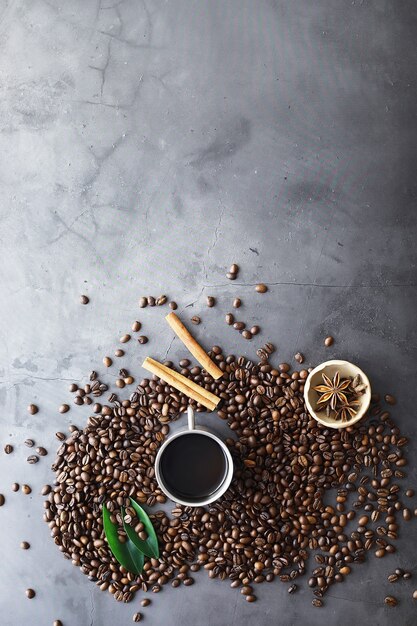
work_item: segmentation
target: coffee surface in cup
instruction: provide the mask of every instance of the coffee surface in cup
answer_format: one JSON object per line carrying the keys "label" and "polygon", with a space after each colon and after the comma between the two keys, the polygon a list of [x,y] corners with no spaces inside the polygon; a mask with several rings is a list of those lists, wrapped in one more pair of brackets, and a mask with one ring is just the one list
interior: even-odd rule
{"label": "coffee surface in cup", "polygon": [[223,481],[227,470],[227,463],[225,455],[220,445],[211,437],[201,434],[191,432],[175,438],[168,444],[161,457],[160,470],[162,479],[166,487],[172,495],[189,502],[204,500],[216,491]]}

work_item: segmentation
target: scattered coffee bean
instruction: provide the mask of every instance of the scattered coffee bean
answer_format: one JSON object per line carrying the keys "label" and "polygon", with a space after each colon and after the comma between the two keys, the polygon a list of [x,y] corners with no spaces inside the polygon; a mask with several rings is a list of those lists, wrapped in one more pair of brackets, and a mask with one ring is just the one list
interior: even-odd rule
{"label": "scattered coffee bean", "polygon": [[148,302],[147,298],[142,296],[139,300],[139,307],[141,308],[145,308],[147,306]]}
{"label": "scattered coffee bean", "polygon": [[272,343],[268,342],[264,345],[265,352],[266,351],[269,355],[271,354],[275,351],[275,347]]}
{"label": "scattered coffee bean", "polygon": [[99,403],[95,403],[92,408],[94,413],[96,413],[96,414],[100,413],[102,409],[102,405]]}
{"label": "scattered coffee bean", "polygon": [[111,366],[113,362],[111,358],[109,356],[105,356],[103,359],[103,363],[106,367],[110,367]]}
{"label": "scattered coffee bean", "polygon": [[26,541],[22,541],[20,544],[20,548],[24,550],[26,550],[30,548],[30,544]]}
{"label": "scattered coffee bean", "polygon": [[30,414],[33,415],[37,413],[39,409],[38,409],[37,405],[33,404],[29,404],[28,409],[27,409]]}
{"label": "scattered coffee bean", "polygon": [[120,357],[124,356],[125,352],[123,349],[116,349],[114,353],[114,354],[116,357]]}
{"label": "scattered coffee bean", "polygon": [[48,484],[43,486],[41,491],[41,495],[48,495],[51,491],[51,486]]}
{"label": "scattered coffee bean", "polygon": [[257,292],[262,294],[267,292],[268,291],[268,287],[264,283],[260,283],[255,286],[256,293]]}
{"label": "scattered coffee bean", "polygon": [[24,445],[30,448],[32,448],[35,444],[34,440],[32,439],[27,439],[24,441]]}
{"label": "scattered coffee bean", "polygon": [[417,600],[417,589],[415,590],[414,590],[412,595],[413,599]]}
{"label": "scattered coffee bean", "polygon": [[26,495],[29,495],[32,491],[31,487],[28,485],[27,484],[23,484],[21,488],[23,493]]}
{"label": "scattered coffee bean", "polygon": [[76,396],[74,399],[74,403],[77,405],[81,405],[83,404],[83,400],[81,396]]}
{"label": "scattered coffee bean", "polygon": [[255,602],[256,600],[256,596],[254,595],[247,595],[245,598],[246,601],[250,603]]}
{"label": "scattered coffee bean", "polygon": [[398,605],[398,601],[395,597],[391,596],[387,596],[386,598],[385,596],[384,603],[387,605],[391,607],[394,607]]}
{"label": "scattered coffee bean", "polygon": [[208,307],[211,308],[215,306],[216,302],[215,298],[212,296],[207,296],[206,301]]}
{"label": "scattered coffee bean", "polygon": [[327,336],[324,341],[324,344],[326,347],[330,347],[334,342],[334,338],[331,336]]}
{"label": "scattered coffee bean", "polygon": [[197,325],[201,323],[201,318],[198,316],[196,315],[191,318],[191,322],[196,325]]}
{"label": "scattered coffee bean", "polygon": [[29,455],[31,456],[27,457],[27,462],[30,464],[34,464],[38,462],[39,461],[39,457],[35,455]]}
{"label": "scattered coffee bean", "polygon": [[390,575],[387,578],[388,582],[393,583],[397,582],[399,580],[399,576],[395,573]]}
{"label": "scattered coffee bean", "polygon": [[388,394],[387,393],[384,397],[386,403],[390,405],[394,405],[396,404],[396,400],[395,396]]}
{"label": "scattered coffee bean", "polygon": [[225,317],[225,320],[228,325],[232,325],[234,322],[234,317],[232,313],[227,313]]}
{"label": "scattered coffee bean", "polygon": [[140,612],[136,612],[133,616],[132,618],[134,623],[140,622],[142,618],[142,614]]}
{"label": "scattered coffee bean", "polygon": [[154,307],[156,304],[156,299],[152,296],[148,296],[147,299],[148,306]]}
{"label": "scattered coffee bean", "polygon": [[239,266],[235,263],[233,263],[230,267],[229,269],[229,273],[238,275],[239,270]]}
{"label": "scattered coffee bean", "polygon": [[194,584],[194,579],[190,577],[184,579],[183,584],[186,586],[190,586]]}
{"label": "scattered coffee bean", "polygon": [[169,304],[169,306],[172,310],[176,310],[178,307],[177,303],[173,301],[172,300]]}
{"label": "scattered coffee bean", "polygon": [[304,361],[305,360],[303,354],[299,352],[295,354],[294,358],[298,363],[302,364]]}
{"label": "scattered coffee bean", "polygon": [[143,335],[138,337],[138,342],[141,344],[146,344],[148,341],[148,337]]}
{"label": "scattered coffee bean", "polygon": [[0,493],[0,506],[3,506],[5,502],[5,498],[4,495]]}
{"label": "scattered coffee bean", "polygon": [[406,571],[405,573],[404,571],[403,578],[404,580],[408,580],[412,578],[412,573],[408,571]]}
{"label": "scattered coffee bean", "polygon": [[415,493],[413,489],[408,489],[405,491],[405,495],[408,497],[412,497],[416,494]]}
{"label": "scattered coffee bean", "polygon": [[166,295],[162,295],[157,298],[156,303],[159,307],[160,306],[164,305],[167,301],[167,297]]}
{"label": "scattered coffee bean", "polygon": [[34,598],[36,594],[34,590],[30,588],[28,588],[25,593],[26,593],[27,598],[32,599]]}
{"label": "scattered coffee bean", "polygon": [[257,325],[255,325],[250,328],[250,331],[252,335],[256,335],[259,334],[260,330],[260,327]]}
{"label": "scattered coffee bean", "polygon": [[40,456],[46,456],[47,454],[47,450],[43,447],[37,447],[36,449],[36,453]]}
{"label": "scattered coffee bean", "polygon": [[60,620],[54,620],[53,625],[54,626],[63,626],[62,621]]}
{"label": "scattered coffee bean", "polygon": [[151,604],[151,600],[148,598],[143,598],[140,603],[142,607],[145,607],[150,605]]}
{"label": "scattered coffee bean", "polygon": [[412,513],[410,509],[406,508],[404,508],[402,514],[403,512],[403,519],[406,521],[410,521],[412,518]]}
{"label": "scattered coffee bean", "polygon": [[235,298],[233,301],[233,307],[236,308],[240,308],[242,302],[240,298]]}
{"label": "scattered coffee bean", "polygon": [[59,408],[59,412],[63,414],[64,413],[68,412],[70,409],[69,405],[67,404],[61,404]]}
{"label": "scattered coffee bean", "polygon": [[248,330],[243,330],[241,334],[244,339],[248,340],[252,339],[252,335],[250,331]]}
{"label": "scattered coffee bean", "polygon": [[244,327],[246,326],[244,322],[241,322],[237,321],[239,322],[234,322],[233,326],[236,330],[241,331],[246,328]]}
{"label": "scattered coffee bean", "polygon": [[4,447],[4,453],[8,455],[12,453],[14,448],[13,447],[11,444],[6,444]]}
{"label": "scattered coffee bean", "polygon": [[292,584],[288,589],[288,593],[291,594],[292,594],[297,590],[297,586],[296,584]]}
{"label": "scattered coffee bean", "polygon": [[119,338],[121,343],[126,343],[131,339],[131,335],[130,334],[126,334]]}
{"label": "scattered coffee bean", "polygon": [[74,383],[72,383],[69,387],[69,391],[72,393],[76,392],[78,389],[78,385]]}
{"label": "scattered coffee bean", "polygon": [[20,486],[18,483],[13,483],[11,487],[11,488],[13,492],[17,492],[19,490]]}
{"label": "scattered coffee bean", "polygon": [[61,441],[64,441],[66,437],[66,435],[62,432],[59,431],[55,433],[56,438]]}
{"label": "scattered coffee bean", "polygon": [[133,383],[134,382],[134,378],[132,376],[128,376],[123,379],[126,385],[129,385]]}
{"label": "scattered coffee bean", "polygon": [[321,608],[323,605],[323,601],[319,598],[314,598],[312,601],[312,605],[317,608]]}
{"label": "scattered coffee bean", "polygon": [[116,379],[115,384],[118,388],[123,388],[125,387],[125,383],[123,379]]}
{"label": "scattered coffee bean", "polygon": [[132,324],[131,328],[133,332],[138,332],[141,328],[141,322],[138,321],[134,321]]}

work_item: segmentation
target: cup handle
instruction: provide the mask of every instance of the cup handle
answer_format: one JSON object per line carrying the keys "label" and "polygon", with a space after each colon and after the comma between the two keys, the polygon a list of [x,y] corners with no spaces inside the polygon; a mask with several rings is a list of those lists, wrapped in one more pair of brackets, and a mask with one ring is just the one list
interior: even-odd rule
{"label": "cup handle", "polygon": [[195,418],[194,409],[190,406],[189,405],[187,410],[188,420],[188,428],[190,431],[195,429]]}

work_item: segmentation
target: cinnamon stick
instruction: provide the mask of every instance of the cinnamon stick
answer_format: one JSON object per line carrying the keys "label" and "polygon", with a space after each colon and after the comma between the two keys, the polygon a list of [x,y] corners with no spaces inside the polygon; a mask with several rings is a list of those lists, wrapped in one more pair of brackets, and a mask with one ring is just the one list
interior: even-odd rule
{"label": "cinnamon stick", "polygon": [[210,410],[214,410],[221,399],[205,389],[174,370],[149,357],[146,357],[142,365],[143,367],[157,376],[179,391],[198,402]]}
{"label": "cinnamon stick", "polygon": [[223,374],[222,370],[212,361],[208,355],[183,324],[175,313],[173,311],[167,315],[165,319],[190,352],[210,375],[216,380],[222,376]]}

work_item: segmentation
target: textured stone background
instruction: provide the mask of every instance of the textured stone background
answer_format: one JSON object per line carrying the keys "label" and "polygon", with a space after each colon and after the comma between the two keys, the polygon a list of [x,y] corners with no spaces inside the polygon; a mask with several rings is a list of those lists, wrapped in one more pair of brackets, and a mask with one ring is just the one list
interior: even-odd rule
{"label": "textured stone background", "polygon": [[[195,330],[205,345],[219,343],[232,352],[254,355],[258,342],[246,343],[222,321],[235,294],[244,299],[242,318],[262,324],[263,336],[279,346],[278,360],[286,360],[302,349],[311,365],[333,355],[354,360],[369,373],[375,389],[399,395],[394,414],[405,433],[417,436],[414,396],[416,376],[416,94],[415,87],[417,6],[408,0],[297,0],[166,0],[0,0],[0,238],[1,246],[0,351],[1,443],[14,442],[17,451],[9,457],[0,452],[0,491],[6,494],[7,504],[0,512],[0,621],[3,626],[47,625],[59,617],[66,626],[111,626],[131,623],[134,605],[120,605],[93,585],[57,551],[42,520],[41,484],[50,481],[56,430],[86,422],[88,407],[60,416],[56,407],[68,398],[68,381],[79,381],[110,352],[138,314],[137,299],[142,293],[169,293],[186,317],[201,312],[205,322]],[[288,596],[285,584],[261,585],[257,604],[249,605],[227,583],[211,582],[203,573],[194,587],[175,590],[166,587],[146,613],[146,624],[208,626],[328,624],[416,624],[416,604],[410,598],[417,579],[394,587],[401,603],[397,609],[385,609],[381,601],[390,589],[385,576],[398,565],[410,567],[415,563],[416,524],[410,524],[398,543],[401,550],[391,557],[356,567],[348,582],[331,589],[324,610],[311,608],[311,594],[304,585],[295,596]],[[139,315],[152,339],[146,347],[130,343],[124,365],[141,378],[141,359],[148,353],[158,358],[186,356],[163,321],[164,309],[142,311]],[[52,452],[36,466],[27,465],[23,440],[30,435]],[[32,497],[11,493],[10,484],[15,480],[33,485]],[[242,267],[237,283],[229,283],[223,274],[232,261]],[[271,286],[265,297],[254,293],[253,284],[260,279]],[[203,295],[213,294],[220,300],[217,309],[206,310]],[[329,331],[337,338],[333,349],[325,350],[321,341]],[[42,408],[35,417],[27,416],[26,405],[33,400]],[[23,594],[28,585],[38,590],[36,600],[28,601]],[[86,308],[78,304],[79,293],[87,293],[92,301]],[[17,547],[23,538],[32,543],[28,553]],[[415,464],[406,484],[416,483]],[[409,456],[416,458],[417,444],[409,445]]]}

